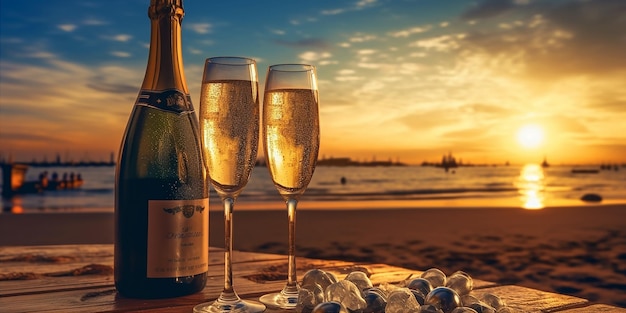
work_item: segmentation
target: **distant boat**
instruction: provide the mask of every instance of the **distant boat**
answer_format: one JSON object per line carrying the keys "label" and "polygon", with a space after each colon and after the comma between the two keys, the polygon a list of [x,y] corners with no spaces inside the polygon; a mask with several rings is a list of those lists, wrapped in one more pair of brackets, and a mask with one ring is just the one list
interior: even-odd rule
{"label": "distant boat", "polygon": [[550,166],[548,162],[547,163],[547,159],[545,156],[544,159],[542,163],[541,162],[541,166],[545,168]]}
{"label": "distant boat", "polygon": [[575,174],[595,174],[599,173],[599,170],[597,169],[572,169],[571,172]]}
{"label": "distant boat", "polygon": [[609,164],[602,164],[600,167],[601,170],[612,170],[617,171],[619,170],[619,166],[617,164],[613,165]]}
{"label": "distant boat", "polygon": [[443,167],[446,172],[448,172],[450,168],[457,168],[459,165],[459,163],[457,163],[456,159],[449,151],[448,155],[443,155],[441,165],[440,163],[439,167]]}
{"label": "distant boat", "polygon": [[83,185],[83,180],[80,173],[76,174],[72,173],[64,173],[60,180],[57,173],[53,173],[50,180],[47,171],[42,172],[37,180],[33,181],[26,181],[26,172],[28,168],[27,164],[8,163],[4,163],[0,165],[2,169],[2,198],[10,198],[17,194],[39,193],[44,191],[78,189]]}

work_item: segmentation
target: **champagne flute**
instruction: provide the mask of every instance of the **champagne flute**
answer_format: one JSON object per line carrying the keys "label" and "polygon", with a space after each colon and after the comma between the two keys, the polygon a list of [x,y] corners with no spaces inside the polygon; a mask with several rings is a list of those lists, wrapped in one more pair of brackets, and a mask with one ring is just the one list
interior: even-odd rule
{"label": "champagne flute", "polygon": [[224,288],[217,300],[200,304],[194,307],[194,313],[238,312],[245,313],[263,312],[265,308],[264,304],[242,300],[234,290],[232,277],[233,211],[235,200],[245,186],[256,161],[259,136],[259,114],[258,85],[256,62],[252,59],[236,57],[216,57],[207,59],[205,63],[201,89],[200,110],[201,139],[204,162],[207,168],[210,180],[223,202],[225,223]]}
{"label": "champagne flute", "polygon": [[316,70],[314,66],[303,64],[278,64],[269,67],[266,80],[263,107],[263,136],[266,161],[273,181],[280,194],[286,202],[288,213],[288,278],[285,287],[278,293],[267,294],[261,297],[260,301],[269,307],[285,309],[295,309],[298,299],[299,287],[297,281],[295,255],[295,227],[296,209],[299,197],[303,194],[313,175],[318,155],[320,138],[319,131],[318,92],[316,77]]}

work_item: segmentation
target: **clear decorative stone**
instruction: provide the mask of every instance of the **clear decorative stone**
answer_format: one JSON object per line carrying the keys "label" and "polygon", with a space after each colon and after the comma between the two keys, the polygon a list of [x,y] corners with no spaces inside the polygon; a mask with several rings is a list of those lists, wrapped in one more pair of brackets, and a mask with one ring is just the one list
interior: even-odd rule
{"label": "clear decorative stone", "polygon": [[418,291],[425,297],[430,292],[433,288],[429,281],[427,279],[419,277],[420,278],[415,278],[409,281],[406,285],[407,288]]}
{"label": "clear decorative stone", "polygon": [[431,304],[442,310],[445,313],[450,313],[457,307],[461,306],[461,302],[460,297],[453,289],[446,287],[437,287],[430,292],[427,296],[425,300],[425,304]]}
{"label": "clear decorative stone", "polygon": [[404,313],[414,311],[419,313],[420,306],[413,294],[408,288],[397,288],[389,293],[387,299],[387,305],[384,313]]}
{"label": "clear decorative stone", "polygon": [[329,302],[324,302],[319,304],[313,309],[312,313],[350,313],[342,304],[338,302],[331,301]]}
{"label": "clear decorative stone", "polygon": [[308,285],[304,285],[300,287],[298,298],[298,302],[296,306],[296,312],[301,313],[310,313],[316,305],[321,304],[324,300],[324,294],[322,288],[318,284],[314,283],[309,283]]}
{"label": "clear decorative stone", "polygon": [[401,287],[385,282],[383,283],[381,283],[378,287],[378,289],[385,293],[386,296],[388,296],[392,291],[397,289]]}
{"label": "clear decorative stone", "polygon": [[427,304],[423,305],[422,305],[420,309],[420,313],[441,313],[444,312],[440,310],[440,309],[433,305]]}
{"label": "clear decorative stone", "polygon": [[409,289],[413,294],[416,299],[416,300],[420,305],[424,305],[425,303],[425,298],[426,296],[419,291],[411,289]]}
{"label": "clear decorative stone", "polygon": [[496,309],[495,309],[489,305],[483,302],[477,302],[479,303],[474,303],[469,305],[469,307],[473,309],[479,313],[496,313]]}
{"label": "clear decorative stone", "polygon": [[325,290],[325,301],[335,301],[340,303],[349,310],[354,311],[364,309],[367,305],[361,294],[361,292],[355,284],[350,281],[346,280],[342,280],[328,286]]}
{"label": "clear decorative stone", "polygon": [[377,288],[371,288],[364,291],[364,299],[366,302],[366,308],[361,313],[384,313],[387,303],[386,297],[382,291]]}
{"label": "clear decorative stone", "polygon": [[345,279],[346,280],[353,282],[360,290],[364,290],[370,288],[374,287],[373,286],[371,281],[365,272],[359,271],[353,271],[346,276]]}
{"label": "clear decorative stone", "polygon": [[474,309],[467,307],[457,307],[450,313],[477,313]]}
{"label": "clear decorative stone", "polygon": [[487,293],[482,296],[482,301],[486,304],[492,307],[497,310],[501,307],[506,306],[505,302],[499,297],[496,295],[491,293]]}
{"label": "clear decorative stone", "polygon": [[473,280],[470,275],[462,271],[458,271],[447,277],[447,280],[445,286],[455,290],[460,296],[465,295],[470,293],[473,289]]}
{"label": "clear decorative stone", "polygon": [[317,284],[324,290],[330,285],[338,281],[334,274],[318,269],[311,269],[304,274],[301,285],[303,286],[315,283]]}
{"label": "clear decorative stone", "polygon": [[431,268],[422,273],[420,277],[427,279],[431,284],[432,287],[434,288],[442,286],[445,286],[446,282],[446,275],[440,270],[436,268]]}
{"label": "clear decorative stone", "polygon": [[462,295],[461,298],[461,302],[463,306],[468,307],[469,307],[470,304],[480,302],[480,300],[474,296],[470,294],[466,294],[468,295]]}

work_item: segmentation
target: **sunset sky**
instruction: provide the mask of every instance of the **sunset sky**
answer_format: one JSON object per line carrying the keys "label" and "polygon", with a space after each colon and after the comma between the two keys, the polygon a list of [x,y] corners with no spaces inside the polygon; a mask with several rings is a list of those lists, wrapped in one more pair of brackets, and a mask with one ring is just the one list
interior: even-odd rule
{"label": "sunset sky", "polygon": [[[198,109],[203,60],[210,56],[238,55],[257,59],[261,87],[269,64],[303,62],[318,66],[322,139],[319,157],[349,157],[360,160],[398,160],[408,163],[439,160],[448,150],[464,161],[476,163],[514,163],[541,162],[545,155],[551,163],[626,162],[626,1],[622,0],[502,0],[454,1],[432,0],[293,1],[278,0],[250,1],[185,0],[182,41],[185,71],[193,103]],[[147,59],[150,29],[147,9],[150,0],[38,0],[0,1],[0,158],[12,156],[14,160],[53,159],[58,152],[63,158],[108,160],[111,152],[117,153],[123,132],[143,78]]]}

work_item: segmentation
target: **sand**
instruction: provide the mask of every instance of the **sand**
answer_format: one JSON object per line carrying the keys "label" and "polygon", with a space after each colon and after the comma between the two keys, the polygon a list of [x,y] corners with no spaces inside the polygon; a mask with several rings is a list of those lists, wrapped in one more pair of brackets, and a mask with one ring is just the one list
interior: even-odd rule
{"label": "sand", "polygon": [[[297,213],[297,255],[305,257],[389,264],[419,270],[436,267],[448,274],[461,269],[478,279],[522,286],[581,297],[593,301],[626,308],[626,205],[587,205],[529,210],[517,208],[478,208],[414,207],[388,202],[376,202],[365,210],[341,209],[341,204],[318,203],[318,210],[315,203],[310,203]],[[54,213],[0,214],[0,245],[79,244],[113,243],[113,217],[111,212],[94,213]],[[241,204],[247,209],[234,212],[234,247],[238,250],[285,254],[287,234],[286,212],[277,204]],[[212,208],[210,220],[210,241],[212,246],[223,246],[223,219],[218,207]]]}

